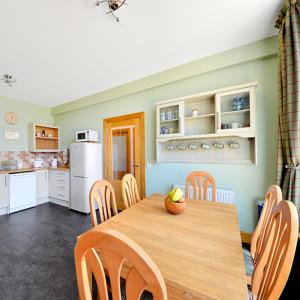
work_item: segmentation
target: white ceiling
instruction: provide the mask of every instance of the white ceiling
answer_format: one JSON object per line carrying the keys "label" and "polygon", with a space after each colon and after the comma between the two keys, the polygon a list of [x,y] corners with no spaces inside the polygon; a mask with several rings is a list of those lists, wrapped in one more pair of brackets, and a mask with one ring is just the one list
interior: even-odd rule
{"label": "white ceiling", "polygon": [[193,0],[127,0],[128,5],[117,12],[125,24],[118,24],[110,15],[106,15],[106,5],[95,7],[96,0],[1,0],[0,5],[0,74],[10,73],[16,76],[17,82],[13,88],[0,81],[0,95],[39,104],[50,107],[70,101],[149,75],[190,61],[265,38],[276,33],[272,25],[282,4],[282,0],[211,0],[207,1]]}

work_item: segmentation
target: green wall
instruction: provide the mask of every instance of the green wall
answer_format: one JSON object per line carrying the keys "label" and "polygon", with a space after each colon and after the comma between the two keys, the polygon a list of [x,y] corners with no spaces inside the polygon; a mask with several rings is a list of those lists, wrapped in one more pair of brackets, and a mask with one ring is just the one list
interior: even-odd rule
{"label": "green wall", "polygon": [[[270,38],[262,41],[218,54],[150,77],[107,91],[81,99],[69,104],[56,107],[52,110],[54,117],[54,124],[61,127],[63,147],[68,146],[74,139],[76,130],[89,129],[95,129],[99,131],[102,143],[102,122],[104,118],[142,111],[145,111],[146,153],[146,189],[148,195],[154,192],[166,192],[173,183],[184,183],[186,175],[193,170],[204,170],[209,172],[215,177],[218,187],[227,188],[235,190],[241,230],[252,231],[256,223],[257,215],[255,201],[264,197],[267,187],[275,182],[276,154],[277,108],[277,71],[276,38]],[[198,92],[245,83],[258,80],[257,97],[257,132],[258,165],[202,164],[165,163],[155,164],[155,108],[153,104],[158,101]],[[186,78],[181,78],[183,73]]]}
{"label": "green wall", "polygon": [[[28,124],[34,122],[38,122],[48,124],[53,124],[53,118],[51,114],[51,109],[36,105],[30,104],[24,102],[3,97],[0,96],[0,151],[28,151],[28,139],[27,135],[28,131]],[[7,112],[13,112],[17,113],[18,121],[16,125],[10,125],[5,122],[4,115]],[[19,131],[20,135],[20,140],[4,140],[4,130],[15,131]]]}

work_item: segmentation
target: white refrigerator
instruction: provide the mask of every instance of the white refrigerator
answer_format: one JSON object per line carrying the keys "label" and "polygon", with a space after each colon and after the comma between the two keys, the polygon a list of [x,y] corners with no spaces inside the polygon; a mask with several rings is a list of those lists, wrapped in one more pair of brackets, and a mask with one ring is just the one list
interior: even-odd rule
{"label": "white refrigerator", "polygon": [[102,145],[95,143],[87,143],[83,142],[81,143],[77,143],[71,144],[70,149],[70,157],[71,189],[71,196],[70,207],[71,209],[85,213],[90,213],[89,200],[89,193],[92,186],[97,180],[103,179],[103,167],[102,160],[103,162],[102,151]]}

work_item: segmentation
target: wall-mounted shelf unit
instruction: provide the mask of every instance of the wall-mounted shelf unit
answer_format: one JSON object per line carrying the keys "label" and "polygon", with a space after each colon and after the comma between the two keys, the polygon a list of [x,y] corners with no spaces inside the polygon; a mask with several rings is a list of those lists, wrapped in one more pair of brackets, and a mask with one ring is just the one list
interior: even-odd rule
{"label": "wall-mounted shelf unit", "polygon": [[[202,140],[207,139],[212,145],[221,138],[225,138],[226,142],[239,138],[248,139],[245,144],[241,139],[239,143],[245,145],[237,151],[248,151],[246,155],[239,154],[240,159],[235,161],[256,164],[256,121],[255,114],[256,110],[255,101],[255,90],[258,82],[252,82],[246,84],[228,87],[221,89],[190,95],[183,97],[168,100],[155,103],[157,114],[157,161],[160,162],[179,162],[179,157],[185,157],[180,149],[181,153],[176,159],[176,155],[169,153],[168,157],[162,153],[168,148],[167,144],[171,142],[177,143],[181,141],[188,145],[193,139],[198,141],[200,146]],[[203,150],[198,150],[198,154],[193,151],[194,162],[201,161],[216,163],[216,162],[234,161],[226,158],[232,157],[232,149],[227,153],[228,149],[224,146],[222,159],[212,155],[217,159],[209,159],[205,160],[205,156],[199,154]],[[189,158],[181,162],[190,162]],[[186,153],[191,150],[186,147]]]}
{"label": "wall-mounted shelf unit", "polygon": [[60,143],[59,128],[54,126],[47,125],[41,124],[29,124],[29,135],[28,133],[29,141],[29,151],[34,152],[58,152],[60,148]]}

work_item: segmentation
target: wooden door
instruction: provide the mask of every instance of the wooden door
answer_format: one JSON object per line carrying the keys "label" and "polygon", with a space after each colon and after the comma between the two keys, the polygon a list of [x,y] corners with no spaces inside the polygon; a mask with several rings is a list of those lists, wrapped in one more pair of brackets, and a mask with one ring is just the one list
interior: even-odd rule
{"label": "wooden door", "polygon": [[104,152],[105,156],[104,167],[105,165],[104,171],[105,179],[109,181],[113,186],[115,191],[117,207],[120,210],[124,209],[121,188],[121,180],[126,173],[130,173],[135,176],[141,198],[145,197],[145,160],[144,137],[144,112],[115,117],[104,120]]}

